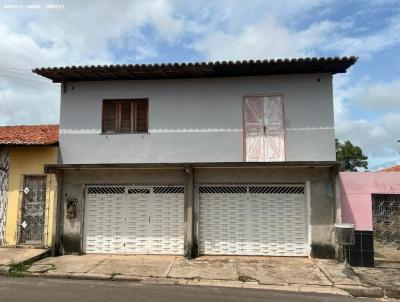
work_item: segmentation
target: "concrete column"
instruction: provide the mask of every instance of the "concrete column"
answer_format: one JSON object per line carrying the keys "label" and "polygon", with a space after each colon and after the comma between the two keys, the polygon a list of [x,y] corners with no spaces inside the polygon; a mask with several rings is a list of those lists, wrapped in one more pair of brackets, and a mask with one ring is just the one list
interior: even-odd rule
{"label": "concrete column", "polygon": [[306,225],[308,226],[307,230],[308,246],[309,247],[308,256],[311,257],[312,255],[312,245],[313,247],[312,240],[312,233],[311,214],[311,194],[310,181],[308,180],[306,181],[305,182],[305,188],[306,208]]}
{"label": "concrete column", "polygon": [[193,224],[194,202],[194,180],[193,167],[187,166],[185,169],[185,183],[184,188],[185,186],[184,203],[184,220],[185,224],[184,237],[184,254],[186,258],[193,258]]}
{"label": "concrete column", "polygon": [[195,258],[199,256],[199,243],[198,245],[199,239],[199,207],[200,209],[199,199],[200,195],[199,194],[199,186],[195,185],[194,189],[194,193],[193,218],[193,231],[192,252],[192,258]]}
{"label": "concrete column", "polygon": [[340,178],[338,169],[334,168],[332,173],[332,177],[334,184],[334,190],[335,210],[335,223],[342,223],[341,211],[341,207],[340,188]]}
{"label": "concrete column", "polygon": [[63,179],[61,170],[57,170],[55,174],[57,190],[54,202],[54,210],[55,208],[53,219],[53,223],[52,242],[53,242],[51,250],[51,256],[58,256],[61,252],[61,236],[63,220],[63,209],[62,186],[62,179]]}
{"label": "concrete column", "polygon": [[[333,223],[342,223],[341,210],[340,188],[340,184],[339,169],[335,167],[332,168],[331,176],[333,184],[333,196],[334,200],[333,213],[334,214]],[[335,258],[340,261],[344,261],[344,251],[343,247],[335,243],[335,239],[333,235],[332,239],[335,246]],[[334,235],[334,226],[332,226],[332,234]]]}

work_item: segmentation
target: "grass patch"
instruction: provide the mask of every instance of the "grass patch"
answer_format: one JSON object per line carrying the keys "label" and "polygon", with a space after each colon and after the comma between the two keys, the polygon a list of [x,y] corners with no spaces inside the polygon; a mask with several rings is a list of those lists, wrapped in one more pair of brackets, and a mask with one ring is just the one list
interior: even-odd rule
{"label": "grass patch", "polygon": [[239,281],[244,282],[257,282],[259,281],[251,277],[244,275],[240,275],[238,278]]}
{"label": "grass patch", "polygon": [[27,270],[27,269],[31,266],[23,263],[18,263],[12,262],[9,266],[9,271],[8,275],[11,277],[24,277]]}

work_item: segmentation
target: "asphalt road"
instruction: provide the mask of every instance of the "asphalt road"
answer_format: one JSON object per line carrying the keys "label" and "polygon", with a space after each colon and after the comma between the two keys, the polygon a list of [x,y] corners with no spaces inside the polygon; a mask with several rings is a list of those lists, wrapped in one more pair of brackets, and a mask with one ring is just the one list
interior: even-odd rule
{"label": "asphalt road", "polygon": [[[92,281],[70,280],[35,278],[12,278],[0,276],[0,302],[16,301],[20,302],[33,302],[37,301],[44,302],[78,302],[82,301],[89,302],[121,302],[126,301],[133,302],[137,301],[144,302],[149,302],[153,301],[162,302],[166,301],[183,302],[191,302],[236,301],[241,302],[250,301],[254,302],[263,301],[283,301],[287,302],[318,301],[355,301],[355,298],[331,295],[327,295],[307,293],[297,293],[252,289],[247,289],[195,286],[162,285],[144,284],[126,282],[108,281]],[[377,300],[362,299],[364,302]]]}

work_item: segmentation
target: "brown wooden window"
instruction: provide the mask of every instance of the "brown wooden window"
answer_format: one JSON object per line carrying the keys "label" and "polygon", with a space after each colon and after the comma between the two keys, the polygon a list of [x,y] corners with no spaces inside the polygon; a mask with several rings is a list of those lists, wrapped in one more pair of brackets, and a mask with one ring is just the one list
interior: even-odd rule
{"label": "brown wooden window", "polygon": [[148,99],[136,99],[134,100],[103,100],[102,127],[102,133],[148,133]]}

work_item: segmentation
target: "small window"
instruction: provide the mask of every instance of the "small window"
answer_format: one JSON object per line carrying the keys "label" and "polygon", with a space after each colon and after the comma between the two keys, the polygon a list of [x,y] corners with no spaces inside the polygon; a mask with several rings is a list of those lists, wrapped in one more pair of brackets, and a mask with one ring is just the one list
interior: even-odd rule
{"label": "small window", "polygon": [[103,103],[102,130],[103,133],[148,133],[148,99],[136,99],[134,100],[104,100]]}

